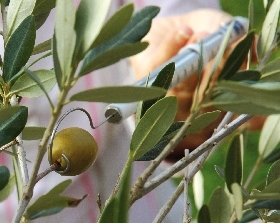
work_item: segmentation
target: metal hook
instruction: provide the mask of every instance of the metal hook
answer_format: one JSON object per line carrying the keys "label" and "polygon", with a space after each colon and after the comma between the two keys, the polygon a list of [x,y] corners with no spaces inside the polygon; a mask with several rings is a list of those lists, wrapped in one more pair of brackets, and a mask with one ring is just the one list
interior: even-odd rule
{"label": "metal hook", "polygon": [[[60,124],[67,115],[74,111],[79,110],[85,113],[87,116],[89,120],[91,128],[93,129],[97,129],[99,127],[115,115],[115,113],[112,114],[107,117],[106,118],[105,120],[96,126],[93,125],[93,122],[91,117],[88,111],[82,108],[76,107],[78,108],[73,108],[69,110],[62,116],[60,118],[57,122],[53,130],[50,138],[49,149],[49,164],[52,165],[52,151],[53,141],[58,128]],[[70,162],[68,158],[67,158],[65,154],[63,154],[61,155],[66,162],[67,164],[66,168],[62,171],[60,171],[56,170],[56,172],[63,175],[64,174],[70,169]]]}

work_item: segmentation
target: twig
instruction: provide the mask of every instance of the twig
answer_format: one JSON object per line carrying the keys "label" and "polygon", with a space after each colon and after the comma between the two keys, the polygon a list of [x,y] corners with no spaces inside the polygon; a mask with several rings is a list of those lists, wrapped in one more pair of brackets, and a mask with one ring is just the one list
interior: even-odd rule
{"label": "twig", "polygon": [[53,171],[58,170],[58,169],[61,165],[57,162],[54,162],[51,166],[41,173],[37,175],[36,179],[36,183],[44,177]]}
{"label": "twig", "polygon": [[240,126],[252,117],[251,115],[241,115],[227,125],[227,128],[224,128],[217,132],[217,133],[207,140],[196,149],[186,158],[185,157],[178,161],[172,166],[163,171],[162,173],[152,179],[145,185],[141,194],[143,196],[167,180],[175,174],[184,168],[188,165],[195,160],[205,152],[214,147],[217,143],[218,142],[230,134]]}
{"label": "twig", "polygon": [[14,140],[4,145],[0,148],[0,153],[5,150],[13,146],[14,145],[16,145],[18,143],[17,140]]}
{"label": "twig", "polygon": [[170,198],[166,203],[160,210],[153,222],[154,223],[158,223],[162,222],[173,206],[182,193],[184,189],[184,181],[182,180]]}
{"label": "twig", "polygon": [[[184,206],[183,219],[183,223],[187,223],[189,219],[189,205],[190,207],[188,192],[188,188],[190,180],[189,179],[189,166],[186,166],[185,170],[184,185]],[[186,158],[189,154],[189,150],[187,148],[185,151],[185,156]]]}

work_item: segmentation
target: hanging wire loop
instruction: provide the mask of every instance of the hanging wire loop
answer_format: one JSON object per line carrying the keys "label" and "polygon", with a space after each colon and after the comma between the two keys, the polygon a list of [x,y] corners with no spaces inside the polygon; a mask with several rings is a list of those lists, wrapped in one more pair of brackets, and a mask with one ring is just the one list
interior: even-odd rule
{"label": "hanging wire loop", "polygon": [[[52,165],[52,153],[53,141],[58,128],[61,123],[65,117],[69,115],[71,112],[76,111],[81,111],[85,113],[89,120],[91,128],[94,129],[96,129],[102,125],[115,115],[116,114],[109,115],[111,116],[106,117],[106,119],[99,124],[95,126],[94,127],[92,119],[88,111],[83,108],[77,107],[78,108],[74,108],[70,109],[60,117],[55,126],[52,132],[50,139],[48,154],[49,160],[48,160],[50,165]],[[67,172],[70,168],[70,162],[66,155],[65,154],[61,154],[62,158],[66,161],[67,165],[65,169],[61,171],[57,170],[55,171],[58,173],[62,175],[67,173]]]}

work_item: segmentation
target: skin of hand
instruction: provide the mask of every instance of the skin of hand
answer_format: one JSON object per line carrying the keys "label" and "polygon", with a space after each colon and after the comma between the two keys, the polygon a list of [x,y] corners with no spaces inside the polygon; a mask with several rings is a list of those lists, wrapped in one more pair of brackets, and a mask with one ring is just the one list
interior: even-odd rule
{"label": "skin of hand", "polygon": [[[149,42],[148,48],[142,52],[130,58],[130,62],[135,75],[136,79],[140,79],[178,53],[179,50],[184,46],[198,41],[217,30],[222,25],[231,20],[231,16],[223,12],[210,9],[201,9],[183,15],[154,19],[150,31],[143,40]],[[175,121],[183,121],[189,116],[195,89],[197,85],[198,78],[198,74],[193,74],[184,81],[169,91],[167,95],[175,95],[178,100],[178,110]],[[224,111],[217,120],[204,129],[196,134],[188,135],[176,148],[173,153],[171,153],[167,160],[172,161],[176,161],[184,156],[184,150],[188,149],[192,150],[209,138],[213,134],[213,130],[217,127],[218,123],[223,119]],[[199,95],[201,95],[207,84],[213,61],[210,61],[206,66],[203,71]],[[227,57],[234,46],[234,44],[229,47],[225,53],[224,58],[217,70],[215,77],[217,78],[218,74],[221,70]],[[262,116],[261,120],[253,121],[250,124],[260,123],[262,124],[264,118]],[[207,108],[202,111],[202,113],[214,110],[214,108]],[[259,124],[258,124],[252,128],[259,128]],[[216,81],[214,77],[212,81]]]}

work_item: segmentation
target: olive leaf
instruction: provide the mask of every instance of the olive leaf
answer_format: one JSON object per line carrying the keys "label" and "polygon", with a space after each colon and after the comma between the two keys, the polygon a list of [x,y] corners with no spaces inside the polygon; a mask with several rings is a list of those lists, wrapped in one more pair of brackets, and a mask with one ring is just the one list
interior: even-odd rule
{"label": "olive leaf", "polygon": [[198,216],[197,223],[211,223],[210,214],[208,206],[204,204],[200,209],[198,213]]}
{"label": "olive leaf", "polygon": [[10,1],[7,13],[7,38],[11,37],[10,36],[26,18],[30,16],[34,8],[36,1],[37,0],[10,0]]}
{"label": "olive leaf", "polygon": [[232,190],[231,186],[233,183],[237,183],[241,186],[243,171],[242,163],[243,155],[243,151],[244,147],[243,142],[243,138],[241,134],[237,134],[232,140],[227,154],[225,169],[225,176],[226,184],[228,189],[232,194]]}
{"label": "olive leaf", "polygon": [[266,181],[266,186],[267,186],[275,180],[279,179],[280,177],[280,160],[277,160],[277,161],[273,163],[269,170]]}
{"label": "olive leaf", "polygon": [[0,191],[0,202],[1,202],[7,199],[10,194],[12,194],[13,190],[14,192],[15,182],[15,175],[13,174],[11,174],[8,182],[4,188]]}
{"label": "olive leaf", "polygon": [[52,215],[57,213],[67,207],[75,207],[87,196],[85,196],[81,199],[76,199],[71,197],[61,196],[60,194],[70,185],[71,181],[69,178],[68,180],[64,181],[57,185],[47,193],[44,195],[38,198],[32,205],[27,208],[26,217],[28,220],[32,220],[40,217]]}
{"label": "olive leaf", "polygon": [[270,62],[264,66],[261,70],[261,75],[262,73],[261,80],[262,81],[269,81],[273,82],[275,81],[279,82],[280,80],[280,67],[279,69],[280,58],[279,58]]}
{"label": "olive leaf", "polygon": [[14,140],[21,132],[25,126],[27,121],[28,112],[28,108],[24,106],[15,106],[11,107],[7,107],[2,109],[0,109],[0,147]]}
{"label": "olive leaf", "polygon": [[32,53],[35,44],[35,40],[36,34],[34,17],[31,15],[26,17],[18,27],[13,33],[7,42],[4,54],[4,64],[3,79],[7,82],[11,81],[14,76],[19,72],[29,59]]}
{"label": "olive leaf", "polygon": [[27,126],[23,129],[22,134],[22,139],[25,140],[37,140],[42,139],[44,133],[46,129],[45,127],[29,126]]}
{"label": "olive leaf", "polygon": [[39,29],[45,22],[49,15],[51,10],[54,8],[55,8],[56,2],[56,0],[37,0],[34,8],[32,14],[34,15],[36,24],[36,29]]}
{"label": "olive leaf", "polygon": [[[19,96],[31,98],[34,97],[38,97],[45,94],[45,93],[37,83],[34,79],[31,78],[29,74],[25,73],[23,75],[19,77],[13,85],[10,90],[10,93],[19,95]],[[46,92],[48,92],[53,88],[56,83],[56,79],[55,76],[54,71],[50,70],[36,70],[38,71],[34,71],[34,72],[40,81],[44,88]]]}
{"label": "olive leaf", "polygon": [[130,147],[130,157],[133,157],[133,160],[137,160],[139,158],[156,145],[162,137],[173,122],[177,111],[177,101],[175,97],[167,97],[160,100],[151,107],[145,114],[139,122],[132,136]]}
{"label": "olive leaf", "polygon": [[52,40],[50,39],[48,40],[47,40],[35,46],[33,50],[32,55],[34,55],[47,51],[51,50],[51,44]]}
{"label": "olive leaf", "polygon": [[[147,43],[140,43],[139,41],[146,35],[150,28],[152,19],[158,14],[160,8],[153,6],[149,6],[142,9],[134,14],[129,22],[123,30],[118,34],[112,38],[108,41],[89,51],[86,55],[80,71],[78,76],[82,76],[92,71],[112,64],[116,62],[125,57],[130,56],[143,50],[147,47]],[[95,64],[98,62],[102,62],[102,65]],[[112,54],[117,52],[117,55]],[[133,52],[128,52],[131,50]],[[115,55],[111,58],[111,57],[112,55]],[[105,56],[101,56],[104,54]]]}
{"label": "olive leaf", "polygon": [[0,166],[0,191],[3,190],[4,187],[8,184],[10,176],[10,172],[8,168],[5,166]]}
{"label": "olive leaf", "polygon": [[151,99],[159,97],[165,94],[167,92],[163,89],[154,87],[145,87],[125,86],[114,86],[110,87],[104,87],[96,88],[80,92],[71,96],[69,101],[83,101],[96,102],[119,103],[125,103]]}
{"label": "olive leaf", "polygon": [[108,11],[110,7],[111,0],[95,1],[97,0],[82,0],[79,5],[76,15],[75,26],[75,30],[77,34],[76,44],[75,51],[77,55],[79,62],[83,57],[87,53],[99,32],[106,18]]}

